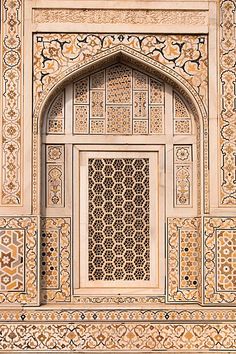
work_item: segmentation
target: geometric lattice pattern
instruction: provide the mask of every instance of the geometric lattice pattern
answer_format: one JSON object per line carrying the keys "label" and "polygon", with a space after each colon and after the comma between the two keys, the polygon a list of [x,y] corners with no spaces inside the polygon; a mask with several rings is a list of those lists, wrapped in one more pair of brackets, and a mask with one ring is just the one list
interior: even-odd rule
{"label": "geometric lattice pattern", "polygon": [[51,105],[48,113],[47,120],[47,133],[50,134],[63,134],[64,132],[64,91],[62,91],[54,100]]}
{"label": "geometric lattice pattern", "polygon": [[168,279],[167,283],[168,285],[167,294],[169,302],[185,302],[189,303],[198,301],[200,296],[200,284],[201,272],[200,261],[201,257],[200,222],[200,218],[190,218],[168,218],[168,247],[167,251],[168,269]]}
{"label": "geometric lattice pattern", "polygon": [[58,230],[44,230],[42,233],[42,247],[41,270],[41,284],[42,288],[48,288],[46,289],[55,288],[59,288],[59,266],[60,266],[58,257],[59,253],[59,234]]}
{"label": "geometric lattice pattern", "polygon": [[41,301],[44,303],[59,302],[65,302],[70,301],[71,285],[71,253],[70,249],[71,245],[70,218],[50,217],[41,218],[41,296]]}
{"label": "geometric lattice pattern", "polygon": [[174,129],[174,134],[191,134],[192,132],[191,120],[191,116],[187,107],[183,100],[180,97],[176,92],[173,96],[174,100],[174,113],[173,117]]}
{"label": "geometric lattice pattern", "polygon": [[235,283],[236,279],[236,232],[236,218],[232,217],[221,217],[205,217],[203,252],[204,260],[204,303],[208,304],[235,305],[236,301],[236,287]]}
{"label": "geometric lattice pattern", "polygon": [[74,134],[164,134],[164,85],[158,81],[141,72],[132,69],[126,65],[120,64],[116,64],[78,81],[74,83]]}
{"label": "geometric lattice pattern", "polygon": [[191,288],[196,289],[198,285],[199,269],[199,249],[198,251],[199,243],[199,236],[197,231],[189,230],[181,230],[180,233],[180,288],[185,289],[183,288],[189,289]]}
{"label": "geometric lattice pattern", "polygon": [[0,291],[24,291],[24,230],[4,230],[0,232]]}
{"label": "geometric lattice pattern", "polygon": [[149,159],[145,158],[89,158],[88,162],[89,190],[89,223],[88,228],[89,232],[88,236],[89,270],[88,272],[90,281],[99,280],[111,281],[118,280],[132,281],[137,280],[150,280],[150,255],[149,194]]}
{"label": "geometric lattice pattern", "polygon": [[221,230],[217,232],[217,283],[218,291],[236,291],[236,230]]}

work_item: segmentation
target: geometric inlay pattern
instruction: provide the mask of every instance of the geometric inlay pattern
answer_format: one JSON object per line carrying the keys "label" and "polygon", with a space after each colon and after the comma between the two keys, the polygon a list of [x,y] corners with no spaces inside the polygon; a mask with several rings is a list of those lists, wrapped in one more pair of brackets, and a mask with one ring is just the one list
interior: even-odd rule
{"label": "geometric inlay pattern", "polygon": [[0,230],[0,291],[23,291],[24,289],[24,240],[24,230]]}
{"label": "geometric inlay pattern", "polygon": [[46,130],[48,134],[63,134],[64,132],[64,123],[65,125],[64,118],[65,118],[64,113],[64,99],[65,101],[64,95],[64,91],[62,91],[54,100],[51,105],[47,115],[47,119],[46,124],[47,124],[47,128]]}
{"label": "geometric inlay pattern", "polygon": [[168,281],[167,298],[169,302],[197,302],[200,298],[201,270],[200,266],[201,260],[200,218],[168,218],[168,246],[167,250],[168,258]]}
{"label": "geometric inlay pattern", "polygon": [[0,291],[0,303],[11,304],[30,304],[34,305],[38,304],[38,262],[38,255],[37,218],[31,217],[0,217]]}
{"label": "geometric inlay pattern", "polygon": [[235,239],[236,235],[236,218],[232,218],[206,217],[205,220],[203,249],[204,253],[204,269],[203,267],[204,275],[204,303],[208,304],[216,304],[227,305],[236,303],[236,287],[235,283],[236,273],[236,243]]}
{"label": "geometric inlay pattern", "polygon": [[191,120],[191,116],[188,109],[186,105],[177,93],[174,93],[174,115],[173,113],[174,121],[174,134],[190,134],[192,133]]}
{"label": "geometric inlay pattern", "polygon": [[217,281],[218,291],[236,291],[236,230],[221,230],[217,232]]}
{"label": "geometric inlay pattern", "polygon": [[41,239],[41,282],[42,287],[41,292],[41,301],[44,303],[70,301],[71,289],[71,246],[70,218],[54,217],[48,217],[46,218],[41,218],[41,230],[42,234]]}
{"label": "geometric inlay pattern", "polygon": [[89,257],[89,274],[88,276],[90,281],[99,280],[111,281],[120,280],[130,281],[139,280],[150,280],[150,257],[149,192],[149,159],[145,158],[89,158],[88,162],[89,190],[89,223],[88,247]]}
{"label": "geometric inlay pattern", "polygon": [[141,72],[132,69],[126,65],[120,64],[116,64],[103,70],[97,72],[74,83],[74,134],[164,134],[164,85],[160,82],[148,76]]}

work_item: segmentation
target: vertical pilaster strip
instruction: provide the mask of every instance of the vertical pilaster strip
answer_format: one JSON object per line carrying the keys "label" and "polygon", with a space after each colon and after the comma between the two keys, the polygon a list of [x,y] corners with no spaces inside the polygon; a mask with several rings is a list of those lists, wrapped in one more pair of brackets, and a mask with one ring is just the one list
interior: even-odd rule
{"label": "vertical pilaster strip", "polygon": [[22,47],[23,25],[22,20],[23,8],[23,4],[21,0],[4,0],[2,3],[2,42],[1,69],[2,79],[1,86],[2,94],[2,114],[0,126],[1,134],[1,184],[0,198],[2,206],[13,206],[22,204],[22,180],[21,175],[22,169],[21,158],[22,136],[22,115],[23,111],[22,98],[23,70]]}
{"label": "vertical pilaster strip", "polygon": [[220,3],[220,70],[220,133],[221,163],[220,167],[221,175],[220,180],[221,184],[220,189],[220,204],[224,206],[232,207],[236,205],[236,182],[235,178],[236,170],[235,164],[236,154],[236,113],[235,108],[236,92],[235,88],[236,74],[235,60],[236,44],[235,33],[236,35],[236,5],[235,0],[221,0]]}

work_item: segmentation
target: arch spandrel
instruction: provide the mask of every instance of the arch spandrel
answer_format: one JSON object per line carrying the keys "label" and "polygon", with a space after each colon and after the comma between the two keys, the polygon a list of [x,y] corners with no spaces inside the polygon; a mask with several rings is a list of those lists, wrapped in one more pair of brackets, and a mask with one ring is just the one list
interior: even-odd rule
{"label": "arch spandrel", "polygon": [[[33,117],[34,121],[35,140],[40,128],[42,118],[50,102],[66,85],[75,80],[92,72],[117,62],[127,64],[134,68],[138,66],[142,70],[150,75],[158,78],[175,88],[185,99],[192,111],[199,129],[199,138],[202,153],[199,149],[199,155],[202,154],[199,160],[203,161],[204,179],[204,186],[205,190],[204,197],[204,207],[206,212],[209,209],[208,200],[208,121],[207,110],[204,103],[194,87],[182,76],[177,72],[163,64],[141,53],[134,49],[122,44],[119,44],[81,62],[77,62],[65,70],[61,72],[59,76],[53,78],[48,85],[38,97],[40,97],[35,104]],[[34,86],[37,87],[36,81]]]}

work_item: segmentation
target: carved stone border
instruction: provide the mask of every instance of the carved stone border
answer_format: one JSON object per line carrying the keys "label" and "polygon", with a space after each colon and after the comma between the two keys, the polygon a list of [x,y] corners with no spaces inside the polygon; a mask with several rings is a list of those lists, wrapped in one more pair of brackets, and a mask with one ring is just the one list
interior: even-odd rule
{"label": "carved stone border", "polygon": [[37,219],[33,217],[0,217],[0,230],[13,230],[17,229],[24,230],[25,234],[25,247],[24,251],[25,269],[25,291],[19,292],[14,291],[2,292],[0,294],[0,303],[9,304],[9,303],[31,305],[37,305],[39,301],[38,298],[38,269],[37,271],[38,263],[38,244],[37,223]]}
{"label": "carved stone border", "polygon": [[198,353],[204,351],[235,350],[236,332],[236,327],[235,323],[217,323],[213,322],[209,324],[203,323],[188,323],[174,324],[170,323],[166,324],[162,323],[122,323],[118,322],[96,323],[74,323],[68,324],[55,322],[53,323],[36,323],[25,324],[15,323],[11,324],[7,323],[1,325],[0,346],[0,351],[9,350],[13,352],[37,351],[37,353],[46,351],[81,352],[91,352],[95,351],[106,352],[129,352],[136,351],[145,353],[160,350],[175,352],[181,352],[185,351]]}

